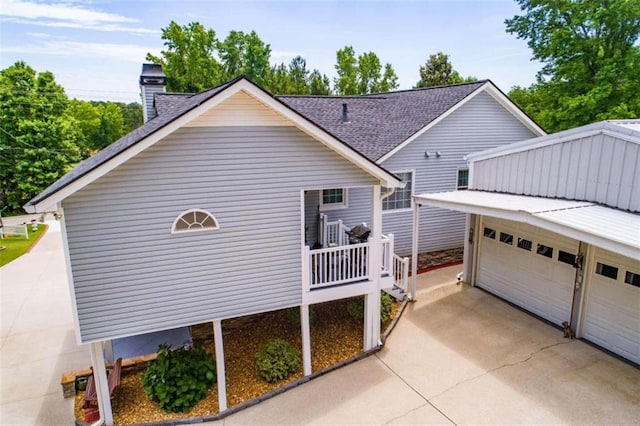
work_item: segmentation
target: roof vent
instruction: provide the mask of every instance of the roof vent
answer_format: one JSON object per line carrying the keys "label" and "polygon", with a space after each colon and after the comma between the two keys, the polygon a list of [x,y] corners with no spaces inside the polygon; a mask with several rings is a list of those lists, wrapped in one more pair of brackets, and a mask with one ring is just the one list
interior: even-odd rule
{"label": "roof vent", "polygon": [[348,108],[347,103],[343,103],[342,106],[342,120],[341,118],[342,123],[346,123],[349,122],[348,113]]}

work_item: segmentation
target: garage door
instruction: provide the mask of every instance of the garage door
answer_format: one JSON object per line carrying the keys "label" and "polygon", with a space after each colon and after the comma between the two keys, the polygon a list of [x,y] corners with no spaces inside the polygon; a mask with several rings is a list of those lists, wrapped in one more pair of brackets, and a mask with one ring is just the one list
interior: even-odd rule
{"label": "garage door", "polygon": [[632,259],[619,256],[605,250],[597,249],[595,255],[595,260],[591,266],[583,323],[583,337],[640,365],[640,262]]}
{"label": "garage door", "polygon": [[478,263],[478,285],[483,288],[539,316],[559,325],[566,321],[570,321],[575,275],[574,262],[579,245],[578,241],[525,224],[485,217],[480,228],[480,253]]}

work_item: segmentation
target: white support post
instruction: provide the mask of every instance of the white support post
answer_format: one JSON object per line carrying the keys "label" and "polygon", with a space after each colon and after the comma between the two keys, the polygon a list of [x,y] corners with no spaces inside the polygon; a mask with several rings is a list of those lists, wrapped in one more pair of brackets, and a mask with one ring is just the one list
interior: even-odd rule
{"label": "white support post", "polygon": [[104,342],[104,350],[106,361],[107,362],[111,364],[113,364],[115,360],[112,340],[111,340]]}
{"label": "white support post", "polygon": [[472,281],[470,280],[471,274],[471,264],[472,254],[475,246],[475,242],[476,236],[472,234],[472,229],[474,229],[474,225],[472,223],[472,219],[471,214],[467,213],[465,216],[465,237],[463,247],[463,281],[469,283]]}
{"label": "white support post", "polygon": [[223,339],[222,329],[220,320],[213,321],[214,338],[216,358],[216,366],[217,378],[218,392],[219,412],[225,411],[227,408],[226,385]]}
{"label": "white support post", "polygon": [[109,392],[108,382],[104,358],[102,342],[90,343],[90,350],[94,381],[96,387],[96,391],[100,418],[107,426],[111,426],[114,424],[113,415]]}
{"label": "white support post", "polygon": [[310,336],[310,326],[309,309],[309,305],[305,304],[300,306],[301,322],[302,344],[303,366],[304,375],[307,376],[312,375],[311,347]]}
{"label": "white support post", "polygon": [[364,350],[374,349],[378,345],[380,338],[380,300],[381,278],[382,246],[382,215],[381,188],[379,184],[372,187],[372,198],[373,202],[372,211],[372,220],[371,235],[369,239],[369,251],[368,256],[370,281],[372,279],[374,291],[365,296]]}
{"label": "white support post", "polygon": [[409,296],[411,300],[416,300],[417,286],[417,274],[418,254],[419,232],[419,208],[420,206],[414,198],[413,209],[413,221],[412,244],[412,257],[411,268],[412,270],[410,295]]}

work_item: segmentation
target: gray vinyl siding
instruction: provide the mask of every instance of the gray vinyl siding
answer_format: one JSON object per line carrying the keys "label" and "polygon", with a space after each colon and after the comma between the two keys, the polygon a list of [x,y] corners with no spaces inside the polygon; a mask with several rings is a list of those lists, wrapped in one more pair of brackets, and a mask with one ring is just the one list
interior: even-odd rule
{"label": "gray vinyl siding", "polygon": [[[382,163],[383,168],[393,172],[413,170],[415,174],[414,181],[414,194],[439,192],[455,190],[457,186],[457,170],[467,166],[464,156],[471,153],[494,147],[528,139],[537,136],[486,93],[482,92],[452,113],[447,117]],[[425,252],[462,247],[464,235],[465,214],[423,205],[420,210],[420,225],[419,252]],[[395,252],[401,255],[411,254],[412,234],[412,212],[407,210],[395,212],[383,211],[383,230],[384,234],[393,233],[395,237]],[[340,210],[329,212],[332,219],[341,218],[346,222],[355,223],[370,220],[370,195],[365,205],[365,191],[359,190],[349,192],[349,211]],[[425,158],[425,151],[432,152],[430,158]],[[439,158],[433,155],[437,150],[442,154]],[[355,192],[362,195],[351,196]]]}
{"label": "gray vinyl siding", "polygon": [[141,94],[142,98],[142,103],[144,110],[145,122],[151,120],[157,116],[156,111],[154,104],[154,95],[157,93],[165,93],[165,86],[144,85],[146,86],[142,86],[142,90]]}
{"label": "gray vinyl siding", "polygon": [[305,201],[305,225],[307,228],[305,238],[308,246],[312,247],[317,240],[318,242],[319,203],[319,198],[320,190],[310,190],[305,193],[304,203]]}
{"label": "gray vinyl siding", "polygon": [[474,162],[473,181],[474,189],[526,195],[589,201],[595,202],[612,207],[635,212],[640,212],[640,194],[631,188],[640,186],[640,145],[601,133],[595,135],[545,146],[490,159]]}
{"label": "gray vinyl siding", "polygon": [[[213,127],[183,128],[134,157],[65,200],[63,204],[81,337],[83,342],[102,340],[277,309],[301,303],[301,190],[311,188],[377,184],[373,178],[316,141],[293,127]],[[171,224],[183,212],[194,207],[210,211],[219,222],[220,230],[201,233],[171,235]]]}

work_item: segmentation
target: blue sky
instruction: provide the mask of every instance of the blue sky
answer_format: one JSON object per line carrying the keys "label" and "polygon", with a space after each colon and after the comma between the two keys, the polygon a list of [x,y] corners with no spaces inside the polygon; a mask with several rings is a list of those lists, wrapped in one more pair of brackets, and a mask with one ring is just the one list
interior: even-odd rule
{"label": "blue sky", "polygon": [[272,63],[289,62],[296,54],[305,57],[309,69],[316,68],[333,78],[336,51],[347,45],[353,46],[357,54],[373,50],[384,63],[391,63],[399,77],[400,90],[410,88],[417,82],[419,66],[424,64],[430,54],[440,51],[449,54],[454,67],[462,74],[491,79],[505,92],[515,85],[527,86],[533,82],[541,64],[530,61],[531,53],[525,42],[505,32],[504,20],[521,12],[515,0],[494,0],[350,1],[289,1],[143,0],[71,0],[65,1],[3,0],[0,9],[0,67],[5,68],[22,59],[38,71],[51,70],[70,96],[85,99],[127,101],[139,101],[138,77],[146,52],[158,53],[163,48],[160,30],[173,20],[182,25],[195,21],[215,30],[219,39],[224,39],[230,30],[256,31],[262,40],[272,46]]}

